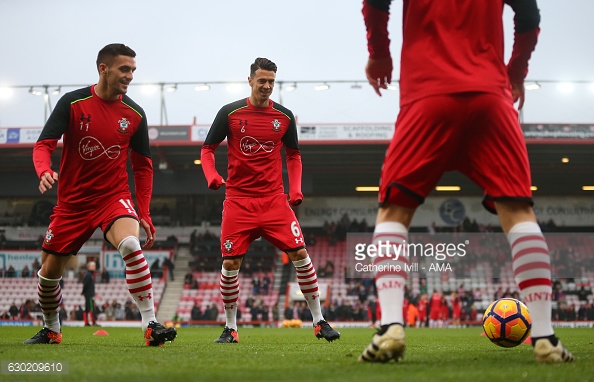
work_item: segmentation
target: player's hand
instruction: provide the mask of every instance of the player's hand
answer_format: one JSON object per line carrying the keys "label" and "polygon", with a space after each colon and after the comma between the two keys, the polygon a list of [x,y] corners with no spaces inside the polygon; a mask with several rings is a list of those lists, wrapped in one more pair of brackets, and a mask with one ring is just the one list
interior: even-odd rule
{"label": "player's hand", "polygon": [[386,57],[388,58],[375,59],[369,58],[365,69],[367,78],[370,84],[378,95],[381,96],[381,89],[387,89],[391,81],[393,68],[392,57]]}
{"label": "player's hand", "polygon": [[208,182],[208,188],[213,190],[217,190],[223,185],[227,182],[224,181],[226,180],[221,177],[220,177],[213,179]]}
{"label": "player's hand", "polygon": [[155,242],[156,234],[155,236],[156,231],[149,217],[148,221],[143,218],[139,221],[146,234],[146,240],[143,246],[141,247],[144,249],[150,249],[153,245]]}
{"label": "player's hand", "polygon": [[523,108],[525,97],[525,92],[524,83],[522,82],[517,82],[511,81],[512,91],[513,102],[515,103],[519,100],[518,110],[521,110]]}
{"label": "player's hand", "polygon": [[301,204],[303,200],[303,194],[300,192],[290,192],[288,197],[288,201],[291,206],[297,206]]}
{"label": "player's hand", "polygon": [[59,176],[57,172],[47,172],[43,173],[40,179],[39,188],[40,193],[43,194],[49,190],[53,188],[52,187],[58,180]]}

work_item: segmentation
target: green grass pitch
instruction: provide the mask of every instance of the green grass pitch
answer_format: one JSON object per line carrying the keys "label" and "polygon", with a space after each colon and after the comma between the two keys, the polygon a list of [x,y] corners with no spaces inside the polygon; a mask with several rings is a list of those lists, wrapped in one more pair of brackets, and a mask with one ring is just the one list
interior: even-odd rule
{"label": "green grass pitch", "polygon": [[362,364],[357,362],[358,355],[368,344],[374,331],[366,328],[341,328],[342,339],[331,343],[316,339],[311,328],[239,328],[240,344],[216,344],[212,342],[220,335],[222,328],[179,328],[177,340],[162,347],[145,347],[140,328],[104,328],[110,336],[93,336],[97,328],[65,327],[63,331],[63,342],[59,345],[22,345],[23,341],[37,332],[40,327],[0,327],[0,361],[68,361],[69,374],[51,375],[7,374],[3,368],[0,381],[112,381],[117,382],[146,381],[238,381],[298,381],[303,382],[334,381],[508,381],[594,381],[594,329],[557,329],[557,334],[577,358],[573,364],[543,365],[534,363],[531,345],[521,345],[512,349],[499,348],[480,335],[482,328],[448,329],[406,329],[407,349],[404,359],[397,364]]}

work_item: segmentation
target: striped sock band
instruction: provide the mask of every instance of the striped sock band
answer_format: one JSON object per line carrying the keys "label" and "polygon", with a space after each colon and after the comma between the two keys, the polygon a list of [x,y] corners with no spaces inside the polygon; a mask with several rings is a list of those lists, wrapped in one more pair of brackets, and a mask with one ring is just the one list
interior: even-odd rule
{"label": "striped sock band", "polygon": [[[381,325],[396,323],[404,324],[403,313],[403,307],[405,287],[408,275],[406,267],[410,265],[408,255],[406,252],[406,246],[408,239],[408,230],[402,223],[389,221],[377,224],[373,236],[373,244],[377,246],[378,250],[378,255],[374,261],[374,266],[382,270],[377,272],[375,276],[375,282],[381,309]],[[398,254],[398,260],[395,259]]]}
{"label": "striped sock band", "polygon": [[59,333],[61,329],[59,319],[59,311],[62,300],[62,295],[61,288],[59,283],[60,279],[48,279],[42,276],[38,273],[38,293],[39,303],[44,317],[45,327],[46,327],[54,332]]}
{"label": "striped sock band", "polygon": [[324,319],[321,310],[321,306],[319,296],[319,290],[316,270],[313,265],[309,256],[304,259],[292,262],[296,269],[297,280],[301,291],[308,305],[313,317],[313,323],[318,323],[319,321]]}
{"label": "striped sock band", "polygon": [[118,246],[118,250],[122,256],[126,267],[126,277],[127,287],[137,305],[142,316],[142,328],[145,332],[150,321],[156,321],[154,310],[154,304],[152,282],[149,266],[143,254],[138,237],[130,236],[122,240]]}
{"label": "striped sock band", "polygon": [[527,306],[532,319],[532,337],[542,337],[554,334],[551,322],[552,300],[552,290],[550,256],[546,241],[538,224],[533,222],[523,222],[515,225],[511,228],[507,236],[511,247],[512,259],[512,266],[515,280],[519,288],[522,300]]}
{"label": "striped sock band", "polygon": [[237,316],[238,303],[240,287],[238,277],[239,270],[226,270],[222,267],[221,271],[220,286],[220,291],[223,301],[227,327],[237,330],[236,318]]}

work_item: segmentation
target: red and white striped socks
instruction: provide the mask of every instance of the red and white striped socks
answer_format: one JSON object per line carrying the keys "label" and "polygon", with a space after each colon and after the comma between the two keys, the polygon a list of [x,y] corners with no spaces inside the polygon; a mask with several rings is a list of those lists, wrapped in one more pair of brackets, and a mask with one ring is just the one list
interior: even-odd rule
{"label": "red and white striped socks", "polygon": [[513,226],[507,235],[511,247],[512,259],[512,264],[515,280],[519,288],[522,300],[527,306],[532,319],[532,337],[543,337],[553,335],[554,331],[551,324],[552,298],[552,290],[550,256],[546,241],[538,224],[534,222],[522,222]]}
{"label": "red and white striped socks", "polygon": [[237,325],[236,320],[240,287],[238,277],[239,270],[226,270],[222,267],[221,271],[220,286],[220,291],[223,301],[226,320],[226,326],[231,329],[237,330]]}
{"label": "red and white striped socks", "polygon": [[52,331],[58,333],[61,331],[59,319],[59,311],[62,300],[62,295],[61,288],[59,283],[60,279],[48,279],[42,276],[38,273],[38,294],[39,302],[44,318],[45,326]]}
{"label": "red and white striped socks", "polygon": [[319,290],[316,270],[315,269],[309,256],[301,260],[293,261],[293,263],[296,269],[297,280],[301,291],[307,303],[312,314],[314,324],[315,324],[324,319],[321,310],[321,306],[319,296]]}
{"label": "red and white striped socks", "polygon": [[149,322],[156,321],[154,309],[154,296],[152,286],[152,280],[149,267],[143,254],[139,240],[134,236],[128,236],[119,243],[118,249],[125,263],[126,269],[126,280],[128,289],[139,308],[142,318],[142,331],[146,331]]}
{"label": "red and white striped socks", "polygon": [[[408,240],[408,229],[402,224],[398,222],[389,221],[377,224],[374,231],[373,240],[373,244],[378,247],[378,255],[374,261],[374,265],[386,270],[376,273],[375,278],[376,287],[381,309],[381,325],[386,325],[394,323],[404,324],[403,313],[403,308],[405,288],[408,275],[406,270],[410,263],[406,249],[406,245]],[[394,260],[398,251],[398,259]]]}

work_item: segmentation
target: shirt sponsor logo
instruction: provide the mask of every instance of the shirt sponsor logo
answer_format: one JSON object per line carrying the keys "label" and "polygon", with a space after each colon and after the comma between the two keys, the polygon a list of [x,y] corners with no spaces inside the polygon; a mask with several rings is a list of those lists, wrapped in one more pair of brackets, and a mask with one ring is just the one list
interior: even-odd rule
{"label": "shirt sponsor logo", "polygon": [[244,155],[251,156],[256,155],[258,152],[263,151],[266,153],[271,153],[274,149],[274,141],[268,141],[261,143],[255,138],[251,136],[244,136],[240,141],[240,149]]}
{"label": "shirt sponsor logo", "polygon": [[118,158],[122,149],[119,145],[115,145],[105,148],[98,139],[90,136],[87,136],[82,138],[79,144],[79,153],[82,159],[87,160],[94,160],[99,158],[105,154],[107,158],[114,160]]}

